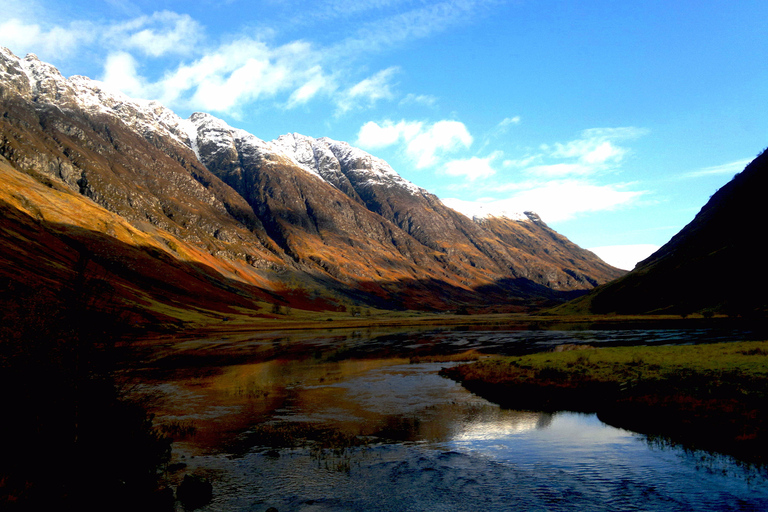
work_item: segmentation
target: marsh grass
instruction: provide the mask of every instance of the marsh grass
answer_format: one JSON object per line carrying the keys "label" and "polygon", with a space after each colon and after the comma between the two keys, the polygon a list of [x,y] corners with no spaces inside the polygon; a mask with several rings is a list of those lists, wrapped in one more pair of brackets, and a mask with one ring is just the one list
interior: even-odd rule
{"label": "marsh grass", "polygon": [[197,428],[192,420],[172,420],[159,424],[156,428],[162,435],[171,439],[174,441],[178,441],[194,437],[197,432]]}
{"label": "marsh grass", "polygon": [[473,349],[459,353],[451,354],[416,356],[411,357],[409,361],[412,364],[444,362],[464,362],[477,361],[489,357]]}
{"label": "marsh grass", "polygon": [[259,445],[267,449],[266,454],[270,456],[279,456],[279,450],[285,449],[308,448],[311,459],[316,462],[319,468],[337,472],[347,472],[351,470],[355,458],[365,451],[371,442],[371,438],[352,434],[309,422],[273,422],[257,425],[242,440],[242,449],[249,450],[251,446]]}
{"label": "marsh grass", "polygon": [[765,389],[752,384],[768,381],[768,342],[764,341],[693,345],[603,348],[586,351],[546,352],[517,357],[495,358],[460,367],[458,374],[465,380],[481,379],[489,383],[510,383],[545,378],[548,373],[572,381],[590,381],[608,383],[619,383],[630,378],[639,378],[651,382],[664,381],[675,382],[696,377],[708,377],[711,381],[709,388],[718,387],[728,381],[737,381],[748,384],[743,390],[746,394],[765,393]]}
{"label": "marsh grass", "polygon": [[586,351],[549,352],[516,357],[494,358],[442,370],[443,375],[461,382],[467,388],[503,406],[539,410],[569,410],[597,412],[604,421],[652,435],[670,436],[687,445],[731,453],[743,459],[766,463],[768,458],[765,440],[768,434],[768,341],[750,341],[696,345],[624,347],[603,348]]}

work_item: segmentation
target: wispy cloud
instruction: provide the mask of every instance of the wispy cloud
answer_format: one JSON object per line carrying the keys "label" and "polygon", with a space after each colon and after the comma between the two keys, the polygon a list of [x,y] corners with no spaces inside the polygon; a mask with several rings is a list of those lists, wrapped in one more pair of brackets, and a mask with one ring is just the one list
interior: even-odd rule
{"label": "wispy cloud", "polygon": [[418,95],[413,93],[409,93],[402,99],[401,99],[399,103],[401,106],[418,105],[429,107],[433,107],[437,105],[439,99],[434,96],[430,95]]}
{"label": "wispy cloud", "polygon": [[601,211],[609,211],[628,206],[637,201],[646,192],[630,190],[628,184],[598,184],[577,180],[557,180],[546,182],[532,182],[516,185],[517,190],[503,199],[493,201],[485,200],[471,202],[477,207],[481,206],[491,214],[502,215],[506,212],[514,212],[533,211],[540,215],[545,222],[557,222],[569,220],[583,214]]}
{"label": "wispy cloud", "polygon": [[152,57],[158,57],[169,54],[184,55],[193,54],[204,37],[204,30],[201,24],[185,14],[179,14],[169,11],[160,11],[148,16],[140,16],[125,22],[106,27],[104,37],[115,47],[127,50],[135,50]]}
{"label": "wispy cloud", "polygon": [[[647,191],[634,190],[636,183],[604,183],[604,177],[620,170],[621,163],[632,150],[618,143],[640,137],[648,131],[632,127],[618,128],[597,128],[583,131],[577,139],[562,143],[542,144],[536,152],[525,154],[517,158],[504,158],[499,150],[485,158],[473,157],[457,163],[452,174],[476,181],[482,178],[483,182],[474,184],[474,192],[487,197],[472,202],[464,198],[463,203],[471,210],[479,209],[493,214],[507,212],[535,211],[547,222],[565,221],[587,213],[613,210],[637,204]],[[503,173],[497,171],[493,165],[500,160]]]}
{"label": "wispy cloud", "polygon": [[504,119],[498,124],[498,128],[506,129],[508,127],[512,125],[516,125],[520,124],[521,120],[521,116],[516,116],[512,117],[508,117]]}
{"label": "wispy cloud", "polygon": [[384,99],[389,100],[394,99],[394,94],[392,90],[392,79],[399,70],[397,67],[390,67],[379,72],[357,83],[345,91],[338,97],[337,102],[338,108],[337,113],[342,114],[359,106],[372,106],[377,102]]}
{"label": "wispy cloud", "polygon": [[15,18],[8,18],[0,23],[0,35],[4,46],[11,47],[16,53],[39,53],[45,58],[61,58],[68,57],[76,53],[83,45],[92,43],[97,40],[98,36],[93,23],[86,21],[76,21],[64,26],[56,25],[50,26]]}
{"label": "wispy cloud", "polygon": [[189,63],[183,63],[154,82],[141,76],[138,61],[125,51],[111,53],[106,61],[103,79],[107,84],[131,95],[149,99],[157,99],[171,107],[182,107],[238,115],[248,105],[258,100],[284,98],[286,108],[292,108],[307,102],[323,91],[332,92],[336,86],[332,77],[324,74],[322,66],[318,62],[318,54],[311,44],[299,41],[276,47],[256,39],[242,38],[235,41],[222,45]]}
{"label": "wispy cloud", "polygon": [[471,181],[488,178],[496,174],[496,170],[493,166],[493,161],[498,159],[501,155],[501,152],[496,152],[486,157],[471,157],[467,159],[458,159],[452,160],[446,163],[443,168],[443,172],[450,176],[463,177]]}
{"label": "wispy cloud", "polygon": [[[46,60],[74,55],[87,46],[90,55],[103,57],[103,78],[108,85],[128,94],[161,101],[172,108],[190,108],[235,115],[251,108],[254,102],[270,100],[271,105],[291,109],[321,97],[329,100],[337,116],[350,111],[374,107],[382,100],[398,100],[393,81],[399,68],[389,67],[361,79],[358,66],[351,64],[363,56],[399,44],[428,36],[469,21],[497,0],[450,0],[427,4],[405,0],[377,0],[373,2],[353,2],[349,0],[326,0],[303,12],[304,23],[359,17],[356,30],[335,42],[321,46],[300,39],[277,44],[274,31],[267,39],[238,26],[218,43],[208,40],[204,24],[188,15],[165,10],[116,22],[77,21],[66,24],[36,21],[53,18],[40,14],[45,8],[33,9],[18,0],[8,0],[10,9],[4,9],[6,17],[0,24],[3,42],[17,52],[37,51]],[[426,95],[407,95],[402,102],[433,105],[436,98]],[[295,15],[297,4],[285,6],[285,14]],[[132,4],[126,13],[134,13],[136,6]]]}
{"label": "wispy cloud", "polygon": [[307,71],[308,78],[303,85],[302,85],[292,93],[287,103],[287,108],[293,108],[307,103],[314,98],[324,92],[332,93],[337,87],[332,77],[324,74],[322,67],[318,65]]}
{"label": "wispy cloud", "polygon": [[[622,127],[618,128],[597,128],[584,130],[579,138],[565,143],[556,143],[552,146],[544,146],[545,153],[550,157],[560,159],[575,159],[577,165],[571,164],[573,172],[580,175],[601,171],[622,161],[629,152],[627,148],[618,145],[618,142],[635,139],[646,134],[647,130],[634,127]],[[538,170],[547,174],[551,171],[545,166]],[[532,172],[536,172],[535,168]]]}
{"label": "wispy cloud", "polygon": [[499,2],[496,0],[450,0],[442,2],[421,4],[420,7],[377,18],[362,24],[355,33],[340,42],[331,49],[335,53],[351,56],[392,47],[405,42],[424,38],[468,22]]}
{"label": "wispy cloud", "polygon": [[732,176],[742,171],[751,161],[751,159],[743,159],[732,162],[715,166],[707,167],[698,170],[685,173],[680,176],[681,179],[699,178],[703,177],[721,175],[728,175]]}

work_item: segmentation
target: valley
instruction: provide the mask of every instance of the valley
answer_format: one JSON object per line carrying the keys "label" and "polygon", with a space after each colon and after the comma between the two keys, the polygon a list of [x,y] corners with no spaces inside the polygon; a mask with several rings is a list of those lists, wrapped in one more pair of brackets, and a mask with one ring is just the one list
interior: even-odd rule
{"label": "valley", "polygon": [[[666,510],[766,508],[765,439],[766,283],[755,227],[763,224],[768,155],[762,153],[706,203],[693,221],[631,272],[615,268],[551,228],[533,211],[469,217],[447,206],[436,195],[404,179],[387,162],[344,141],[289,132],[269,142],[202,111],[183,119],[158,102],[132,99],[84,76],[65,77],[50,64],[0,48],[0,380],[10,396],[3,433],[14,445],[0,466],[0,504],[14,510],[70,506],[80,509],[233,510],[417,510],[521,507],[534,510]],[[179,491],[185,480],[213,493],[190,503]]]}

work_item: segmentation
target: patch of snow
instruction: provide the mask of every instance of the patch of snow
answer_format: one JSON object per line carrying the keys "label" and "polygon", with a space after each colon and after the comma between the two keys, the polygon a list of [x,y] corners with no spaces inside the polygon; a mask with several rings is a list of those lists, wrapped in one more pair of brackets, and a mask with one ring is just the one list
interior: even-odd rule
{"label": "patch of snow", "polygon": [[181,120],[179,124],[179,128],[186,133],[189,139],[190,146],[199,161],[202,162],[200,155],[199,147],[198,142],[198,133],[197,126],[189,119]]}

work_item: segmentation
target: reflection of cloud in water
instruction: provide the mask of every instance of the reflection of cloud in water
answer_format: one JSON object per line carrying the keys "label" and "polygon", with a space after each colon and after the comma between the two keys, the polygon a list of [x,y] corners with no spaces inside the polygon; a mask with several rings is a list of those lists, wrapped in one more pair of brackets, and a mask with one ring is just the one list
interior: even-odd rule
{"label": "reflection of cloud in water", "polygon": [[540,412],[508,411],[496,409],[487,410],[463,424],[453,437],[454,441],[464,442],[471,441],[487,441],[506,437],[508,435],[546,428],[551,424],[553,415],[550,413]]}

